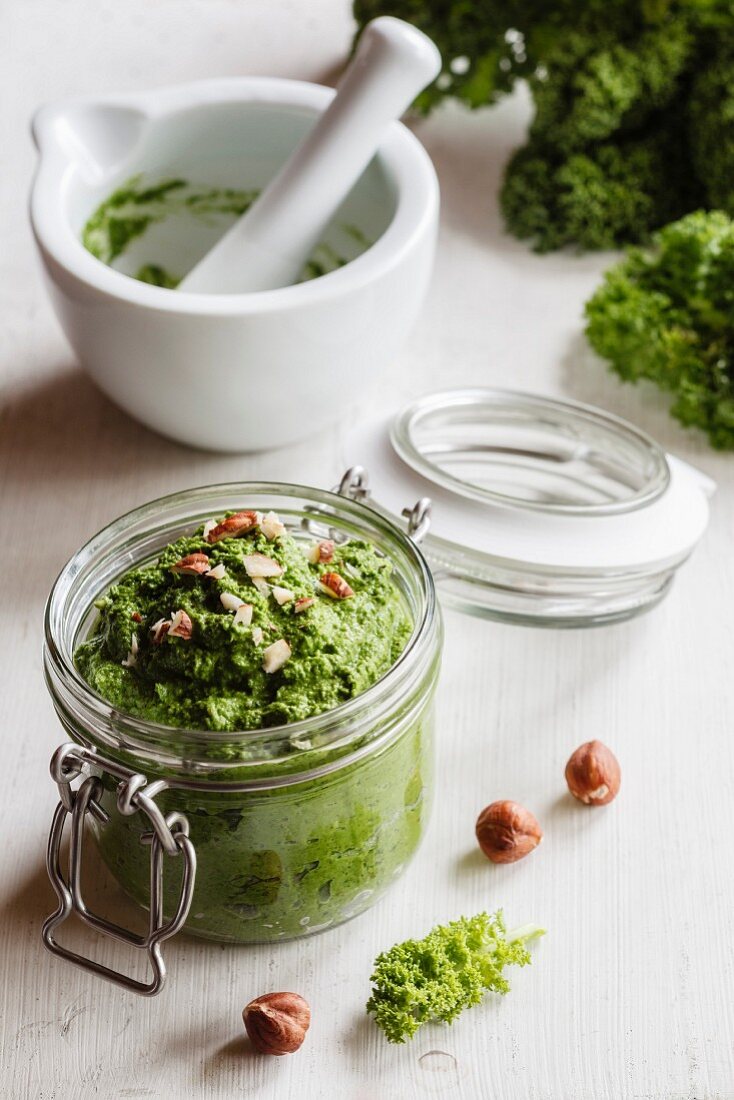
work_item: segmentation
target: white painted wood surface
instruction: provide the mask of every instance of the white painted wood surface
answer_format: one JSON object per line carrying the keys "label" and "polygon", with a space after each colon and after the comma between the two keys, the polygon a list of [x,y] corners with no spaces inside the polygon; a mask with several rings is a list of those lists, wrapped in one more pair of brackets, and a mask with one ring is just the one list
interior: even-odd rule
{"label": "white painted wood surface", "polygon": [[[733,912],[734,756],[732,749],[732,462],[672,423],[657,392],[622,387],[583,351],[579,311],[606,258],[538,257],[502,233],[495,196],[502,162],[521,136],[528,108],[521,96],[489,114],[445,109],[417,130],[436,161],[443,190],[443,227],[435,279],[422,322],[392,373],[392,397],[456,383],[507,383],[594,401],[633,420],[716,478],[720,486],[709,535],[661,608],[635,622],[590,632],[562,633],[505,627],[449,614],[439,702],[439,782],[436,811],[422,850],[404,878],[375,910],[324,936],[276,949],[233,950],[182,939],[167,946],[171,984],[150,1002],[93,980],[43,953],[38,930],[53,900],[42,865],[54,796],[46,761],[61,736],[40,676],[41,618],[44,599],[57,570],[81,542],[114,515],[158,493],[225,478],[295,477],[328,486],[338,469],[333,435],[265,456],[219,457],[192,452],[153,436],[110,406],[81,375],[52,318],[33,256],[24,203],[33,161],[26,120],[37,103],[64,95],[250,71],[327,79],[350,41],[347,0],[74,0],[26,0],[2,6],[3,63],[0,69],[0,297],[2,589],[0,600],[4,767],[2,807],[0,958],[3,991],[0,1095],[13,1098],[331,1098],[346,1100],[730,1100],[734,1095],[734,967]],[[378,950],[447,918],[499,905],[512,923],[539,919],[550,931],[505,1001],[489,1000],[451,1028],[427,1028],[409,1047],[390,1048],[363,1013],[371,961]],[[251,996],[282,987],[299,990],[313,1006],[313,1026],[302,1052],[285,1060],[254,1057],[241,1037],[240,1009]],[[516,797],[536,812],[547,832],[542,848],[522,864],[494,869],[474,850],[473,821],[480,807],[498,797]],[[623,792],[608,810],[585,810],[566,797],[562,770],[570,750],[593,735],[615,747],[623,768]],[[124,909],[115,889],[104,887],[108,903]]]}

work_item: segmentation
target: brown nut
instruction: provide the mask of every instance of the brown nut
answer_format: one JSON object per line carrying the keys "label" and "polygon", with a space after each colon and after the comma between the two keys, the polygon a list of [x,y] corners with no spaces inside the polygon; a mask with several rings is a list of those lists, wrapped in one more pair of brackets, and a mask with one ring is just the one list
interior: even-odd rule
{"label": "brown nut", "polygon": [[261,1053],[279,1056],[295,1052],[302,1044],[310,1024],[310,1008],[304,998],[293,992],[276,992],[261,996],[251,1001],[243,1011],[243,1020],[246,1031],[255,1048]]}
{"label": "brown nut", "polygon": [[334,572],[328,572],[321,575],[319,582],[320,590],[326,595],[338,600],[350,598],[354,596],[354,592],[350,585],[338,574]]}
{"label": "brown nut", "polygon": [[248,510],[233,514],[211,528],[205,536],[206,541],[211,545],[224,539],[240,537],[258,526],[262,517],[256,511]]}
{"label": "brown nut", "polygon": [[598,740],[592,740],[578,747],[568,761],[565,770],[565,777],[571,794],[580,801],[589,805],[606,805],[616,797],[621,785],[621,771],[618,761],[610,749]]}
{"label": "brown nut", "polygon": [[207,555],[200,553],[192,553],[184,557],[174,564],[170,566],[170,571],[177,574],[186,575],[201,575],[207,573],[211,567],[211,563]]}
{"label": "brown nut", "polygon": [[477,820],[475,829],[478,843],[485,855],[494,863],[512,863],[529,854],[542,841],[543,833],[535,817],[527,810],[516,802],[509,800],[501,800],[488,805],[480,814]]}
{"label": "brown nut", "polygon": [[191,639],[193,632],[193,624],[189,615],[182,609],[178,609],[175,613],[170,623],[167,633],[168,637],[177,637],[186,640]]}
{"label": "brown nut", "polygon": [[316,543],[308,550],[308,560],[313,564],[323,564],[331,562],[333,560],[335,545],[335,541],[327,539]]}

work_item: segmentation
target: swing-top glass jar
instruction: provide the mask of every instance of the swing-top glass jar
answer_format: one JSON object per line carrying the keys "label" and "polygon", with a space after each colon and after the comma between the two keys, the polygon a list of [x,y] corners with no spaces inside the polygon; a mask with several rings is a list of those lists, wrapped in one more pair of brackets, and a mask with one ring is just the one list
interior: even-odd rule
{"label": "swing-top glass jar", "polygon": [[[413,539],[388,518],[350,496],[287,485],[252,482],[195,489],[149,503],[112,523],[76,553],[61,573],[47,603],[44,661],[46,678],[58,716],[72,740],[53,757],[52,772],[62,793],[49,844],[49,870],[59,898],[59,909],[47,923],[43,939],[52,950],[142,993],[156,992],[164,977],[159,944],[181,927],[203,937],[237,943],[276,941],[310,934],[354,916],[375,902],[400,874],[419,844],[429,813],[432,788],[432,701],[439,667],[441,630],[431,573]],[[154,562],[163,547],[210,519],[244,507],[264,513],[274,509],[295,539],[365,540],[390,561],[395,588],[412,622],[412,635],[394,665],[366,691],[315,717],[275,727],[233,733],[166,726],[121,712],[91,689],[74,664],[76,647],[93,633],[98,616],[94,602],[131,569]],[[151,911],[149,935],[137,937],[88,912],[82,898],[79,872],[85,816],[90,821],[102,857],[126,892]],[[148,951],[155,974],[150,984],[138,983],[73,954],[58,944],[54,929],[74,910],[96,928]],[[67,816],[71,816],[71,858],[68,876],[61,867],[60,844]]]}

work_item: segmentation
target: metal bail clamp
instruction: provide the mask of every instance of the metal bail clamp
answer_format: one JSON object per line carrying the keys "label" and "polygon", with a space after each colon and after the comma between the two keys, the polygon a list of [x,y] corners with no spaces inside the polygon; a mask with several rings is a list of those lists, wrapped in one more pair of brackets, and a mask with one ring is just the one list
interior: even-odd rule
{"label": "metal bail clamp", "polygon": [[[427,534],[431,525],[432,502],[430,497],[422,497],[411,507],[407,507],[402,510],[402,516],[408,520],[408,535],[415,544],[420,543]],[[335,491],[340,495],[356,501],[365,501],[371,497],[371,492],[368,486],[368,472],[364,467],[357,465],[347,469]]]}
{"label": "metal bail clamp", "polygon": [[[165,779],[148,784],[147,778],[74,743],[68,743],[59,747],[52,757],[50,771],[59,788],[60,800],[53,817],[47,852],[47,870],[59,902],[57,910],[44,923],[42,937],[46,948],[54,954],[84,969],[141,995],[150,996],[157,994],[165,983],[166,973],[161,944],[179,931],[185,922],[191,905],[196,871],[196,853],[190,838],[187,818],[178,813],[164,815],[153,799],[167,787]],[[124,817],[142,812],[151,824],[151,830],[141,835],[141,843],[150,845],[150,917],[148,934],[138,935],[94,914],[88,909],[81,893],[81,873],[85,817],[89,812],[102,824],[109,818],[99,801],[102,791],[101,781],[91,770],[105,771],[118,780],[117,808]],[[146,952],[153,972],[151,982],[139,981],[62,946],[54,939],[54,931],[73,913],[94,930]],[[183,870],[180,894],[174,915],[166,922],[163,912],[163,855],[183,856]],[[67,816],[71,818],[68,878],[64,877],[61,865],[61,844]],[[73,790],[70,783],[81,777],[78,788]]]}

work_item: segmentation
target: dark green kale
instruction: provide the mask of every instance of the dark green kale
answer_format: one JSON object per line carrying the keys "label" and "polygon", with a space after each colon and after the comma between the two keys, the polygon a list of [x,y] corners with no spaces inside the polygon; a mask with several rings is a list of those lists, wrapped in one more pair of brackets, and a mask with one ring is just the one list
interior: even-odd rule
{"label": "dark green kale", "polygon": [[734,449],[734,222],[726,213],[698,211],[666,227],[655,236],[652,250],[630,249],[625,260],[608,271],[603,282],[586,307],[587,333],[590,343],[620,377],[628,381],[649,380],[674,395],[672,414],[685,425],[699,427],[708,434],[711,444],[718,449]]}
{"label": "dark green kale", "polygon": [[[501,205],[506,220],[514,235],[521,239],[532,239],[536,251],[545,253],[568,245],[583,249],[612,249],[622,241],[646,240],[651,228],[681,216],[701,196],[695,180],[685,169],[685,154],[674,130],[641,139],[632,135],[616,142],[602,142],[567,155],[533,140],[515,153],[508,166],[501,193]],[[670,180],[677,172],[681,181],[679,187],[671,186]]]}
{"label": "dark green kale", "polygon": [[710,59],[693,80],[688,108],[690,146],[693,164],[697,176],[704,182],[709,205],[720,208],[734,215],[734,32],[720,38],[713,44]]}
{"label": "dark green kale", "polygon": [[531,239],[538,250],[546,251],[571,244],[583,248],[604,248],[647,240],[654,229],[700,206],[717,206],[734,215],[734,6],[730,0],[531,0],[355,0],[355,13],[361,25],[378,14],[393,14],[414,22],[435,40],[444,57],[444,69],[437,82],[420,96],[415,106],[426,112],[446,97],[455,97],[471,108],[492,104],[521,78],[529,82],[536,110],[527,145],[509,163],[501,202],[509,230],[518,237]]}

